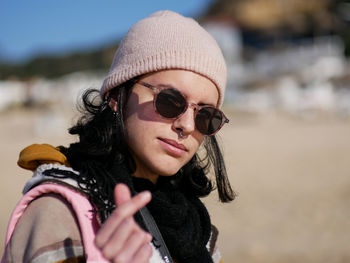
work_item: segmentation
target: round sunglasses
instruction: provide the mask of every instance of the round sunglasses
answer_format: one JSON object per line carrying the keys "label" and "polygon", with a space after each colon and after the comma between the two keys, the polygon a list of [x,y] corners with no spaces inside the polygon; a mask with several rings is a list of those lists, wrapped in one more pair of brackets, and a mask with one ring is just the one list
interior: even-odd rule
{"label": "round sunglasses", "polygon": [[224,124],[229,122],[229,120],[222,111],[212,106],[204,105],[198,105],[194,103],[187,103],[185,98],[180,91],[168,86],[160,85],[154,86],[145,82],[139,81],[135,81],[135,83],[151,89],[155,92],[153,103],[156,111],[159,115],[167,119],[176,119],[186,112],[189,106],[194,109],[195,119],[195,125],[197,130],[204,135],[211,136],[218,132]]}

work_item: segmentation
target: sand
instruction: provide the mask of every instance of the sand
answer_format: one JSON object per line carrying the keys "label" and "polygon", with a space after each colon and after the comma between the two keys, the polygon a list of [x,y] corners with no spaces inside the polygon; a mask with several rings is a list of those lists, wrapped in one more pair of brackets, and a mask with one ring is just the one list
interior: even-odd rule
{"label": "sand", "polygon": [[[231,121],[222,131],[220,138],[223,148],[231,183],[238,196],[231,204],[219,204],[216,192],[204,200],[209,210],[213,222],[220,230],[219,244],[225,262],[261,262],[350,262],[350,120],[329,115],[306,119],[279,113],[244,114],[232,112],[228,114]],[[72,118],[52,112],[33,110],[17,110],[0,113],[0,136],[1,140],[0,159],[2,182],[0,186],[1,199],[0,233],[1,237],[0,248],[2,252],[7,223],[11,211],[20,197],[23,184],[30,178],[31,173],[16,166],[17,157],[20,150],[31,143],[49,143],[55,145],[67,145],[76,139],[66,135],[66,130],[72,122]],[[53,128],[51,123],[59,124]]]}

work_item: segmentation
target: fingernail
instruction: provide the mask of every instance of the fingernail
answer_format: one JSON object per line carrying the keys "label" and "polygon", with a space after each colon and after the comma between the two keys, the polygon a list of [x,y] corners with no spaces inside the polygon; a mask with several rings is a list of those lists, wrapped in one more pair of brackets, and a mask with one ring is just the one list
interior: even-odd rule
{"label": "fingernail", "polygon": [[141,194],[141,196],[143,200],[147,200],[151,198],[151,193],[148,191],[143,191]]}

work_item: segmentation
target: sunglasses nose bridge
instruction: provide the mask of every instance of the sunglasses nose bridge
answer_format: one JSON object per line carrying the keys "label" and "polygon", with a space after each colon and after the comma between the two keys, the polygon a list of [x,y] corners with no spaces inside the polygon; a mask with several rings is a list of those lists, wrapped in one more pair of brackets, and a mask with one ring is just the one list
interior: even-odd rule
{"label": "sunglasses nose bridge", "polygon": [[177,117],[179,118],[187,112],[189,108],[193,109],[193,120],[195,124],[195,121],[197,113],[200,109],[200,108],[197,104],[193,103],[187,103],[186,107],[182,113]]}
{"label": "sunglasses nose bridge", "polygon": [[192,108],[194,112],[195,116],[197,112],[198,112],[199,108],[199,106],[197,104],[193,103],[188,103],[187,108],[188,110],[188,108]]}
{"label": "sunglasses nose bridge", "polygon": [[[178,116],[175,119],[173,123],[184,131],[184,134],[188,134],[195,130],[196,128],[195,119],[196,115],[197,105],[193,103],[188,103],[185,108],[183,112]],[[193,108],[193,113],[192,111],[188,111],[190,107],[192,110]]]}

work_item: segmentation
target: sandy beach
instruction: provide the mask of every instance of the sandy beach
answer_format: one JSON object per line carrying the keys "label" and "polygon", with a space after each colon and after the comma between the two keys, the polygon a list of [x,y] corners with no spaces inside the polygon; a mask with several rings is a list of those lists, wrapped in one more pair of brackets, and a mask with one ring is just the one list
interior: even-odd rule
{"label": "sandy beach", "polygon": [[[292,262],[350,262],[350,120],[332,116],[319,116],[312,119],[305,119],[280,113],[248,114],[229,112],[230,124],[223,129],[220,138],[223,148],[231,183],[238,196],[231,204],[218,204],[216,193],[205,199],[213,222],[220,231],[219,244],[225,262],[257,263]],[[0,163],[2,168],[1,201],[0,233],[1,237],[0,248],[2,252],[6,227],[11,211],[20,197],[24,182],[30,178],[31,172],[17,167],[16,163],[19,151],[31,143],[49,143],[53,145],[67,145],[75,140],[65,132],[72,123],[74,118],[45,111],[19,109],[0,113],[0,136],[1,140]],[[55,126],[50,125],[50,120],[56,118]]]}

